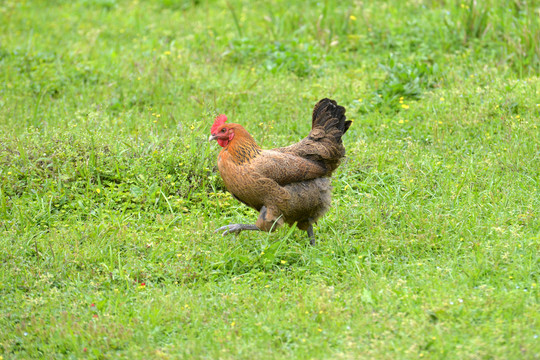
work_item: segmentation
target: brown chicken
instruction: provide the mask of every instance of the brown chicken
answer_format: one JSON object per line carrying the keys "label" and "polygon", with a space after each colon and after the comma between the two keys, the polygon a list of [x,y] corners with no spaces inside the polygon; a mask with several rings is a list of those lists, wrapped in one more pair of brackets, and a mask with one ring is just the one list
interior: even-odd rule
{"label": "brown chicken", "polygon": [[216,232],[224,231],[222,235],[230,233],[238,233],[244,230],[260,230],[270,232],[285,223],[292,225],[296,223],[298,228],[307,232],[312,246],[315,242],[312,225],[329,209],[331,201],[331,187],[329,178],[346,153],[341,138],[351,125],[351,121],[346,121],[345,108],[330,99],[322,99],[315,106],[312,117],[312,129],[308,136],[299,142],[290,146],[271,150],[262,150],[248,132],[239,124],[226,124],[227,119],[225,115],[219,115],[212,126],[210,140],[215,140],[223,147],[218,157],[218,167],[226,187],[235,198],[260,213],[255,225],[247,224],[233,224],[220,227]]}

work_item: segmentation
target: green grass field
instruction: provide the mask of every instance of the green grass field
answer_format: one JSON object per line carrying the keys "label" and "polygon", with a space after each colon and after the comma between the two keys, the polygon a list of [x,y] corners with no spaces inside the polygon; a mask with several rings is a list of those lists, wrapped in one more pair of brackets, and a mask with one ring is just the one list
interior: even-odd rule
{"label": "green grass field", "polygon": [[[130,0],[0,1],[0,359],[179,359],[540,359],[540,76],[540,5],[534,0],[460,2],[445,0],[332,1]],[[215,166],[219,145],[207,141],[214,116],[221,112],[245,127],[265,149],[288,145],[308,135],[313,105],[324,96],[338,100],[354,123],[344,138],[348,156],[333,178],[333,207],[314,229],[319,243],[311,247],[304,232],[285,226],[273,234],[248,232],[224,238],[212,231],[232,222],[254,223],[258,215],[228,195]]]}

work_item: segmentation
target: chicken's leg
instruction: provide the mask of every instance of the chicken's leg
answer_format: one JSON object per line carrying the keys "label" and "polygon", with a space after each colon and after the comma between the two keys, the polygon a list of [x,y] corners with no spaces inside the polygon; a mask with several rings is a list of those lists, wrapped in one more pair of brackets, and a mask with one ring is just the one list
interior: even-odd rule
{"label": "chicken's leg", "polygon": [[229,224],[231,225],[226,225],[219,228],[214,231],[214,233],[220,232],[223,231],[222,236],[233,233],[233,234],[237,234],[244,230],[251,230],[260,231],[260,230],[256,225],[248,224]]}
{"label": "chicken's leg", "polygon": [[221,227],[213,232],[216,232],[214,233],[223,231],[222,236],[233,233],[233,234],[237,234],[244,230],[265,231],[272,232],[279,226],[283,223],[281,216],[276,217],[274,214],[277,210],[269,210],[266,206],[262,206],[259,217],[255,225],[249,224],[232,224]]}
{"label": "chicken's leg", "polygon": [[315,239],[313,230],[313,226],[311,224],[307,230],[307,233],[310,239],[310,243],[311,245],[315,245]]}

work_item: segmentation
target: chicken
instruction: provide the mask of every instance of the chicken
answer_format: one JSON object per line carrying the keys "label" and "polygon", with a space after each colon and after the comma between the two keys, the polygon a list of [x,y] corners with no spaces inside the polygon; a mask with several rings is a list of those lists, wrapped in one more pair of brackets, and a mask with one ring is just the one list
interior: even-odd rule
{"label": "chicken", "polygon": [[315,243],[313,224],[329,209],[331,201],[331,187],[329,178],[346,153],[341,138],[351,125],[351,121],[346,121],[345,108],[330,99],[322,99],[314,107],[312,118],[312,128],[308,136],[299,142],[290,146],[271,150],[264,150],[259,147],[251,135],[239,124],[227,123],[226,115],[219,115],[212,126],[209,141],[215,140],[223,147],[218,157],[218,168],[227,189],[239,201],[260,212],[259,216],[255,224],[232,224],[221,227],[214,232],[223,231],[222,235],[249,230],[273,231],[284,223],[291,225],[296,224],[298,228],[307,232],[311,245]]}

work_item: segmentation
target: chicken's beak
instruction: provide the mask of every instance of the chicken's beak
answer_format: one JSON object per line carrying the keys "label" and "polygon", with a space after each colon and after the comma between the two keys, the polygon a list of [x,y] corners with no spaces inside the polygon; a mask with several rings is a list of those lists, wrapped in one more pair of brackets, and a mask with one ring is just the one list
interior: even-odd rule
{"label": "chicken's beak", "polygon": [[216,140],[217,138],[217,136],[216,136],[212,134],[211,134],[208,140],[209,141]]}

